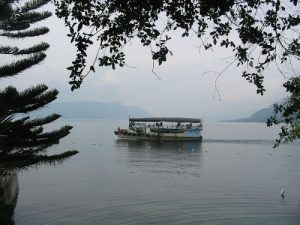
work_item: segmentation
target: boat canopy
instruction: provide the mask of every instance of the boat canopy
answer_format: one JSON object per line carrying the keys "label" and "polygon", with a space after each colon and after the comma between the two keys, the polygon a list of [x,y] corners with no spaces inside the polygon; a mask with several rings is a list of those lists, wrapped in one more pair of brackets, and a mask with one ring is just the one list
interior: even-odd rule
{"label": "boat canopy", "polygon": [[196,123],[200,123],[201,121],[200,119],[192,118],[173,117],[151,117],[149,118],[129,118],[129,121],[138,122],[183,122]]}

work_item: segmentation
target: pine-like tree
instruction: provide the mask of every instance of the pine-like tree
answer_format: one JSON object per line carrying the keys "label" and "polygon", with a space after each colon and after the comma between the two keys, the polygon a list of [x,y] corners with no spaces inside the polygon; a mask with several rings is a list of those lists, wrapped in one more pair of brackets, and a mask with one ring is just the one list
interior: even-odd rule
{"label": "pine-like tree", "polygon": [[[14,87],[10,86],[0,91],[0,172],[4,173],[12,169],[18,169],[42,163],[54,163],[65,159],[79,152],[74,150],[48,156],[46,153],[47,149],[51,146],[58,143],[60,139],[69,134],[72,127],[68,126],[49,132],[45,132],[43,126],[52,122],[61,116],[57,114],[50,115],[44,118],[31,119],[27,114],[32,111],[39,109],[56,99],[58,94],[58,90],[48,90],[47,85],[38,85],[20,92]],[[32,0],[26,1],[4,0],[0,0],[0,35],[3,39],[7,38],[12,39],[20,39],[33,37],[45,34],[50,30],[46,27],[30,28],[33,23],[43,20],[51,16],[51,12],[36,12],[34,10],[48,3],[50,0]],[[5,65],[0,66],[0,78],[5,78],[17,75],[44,60],[46,56],[45,51],[50,47],[48,43],[42,42],[29,48],[21,49],[17,47],[8,45],[0,45],[0,54],[17,56],[22,55],[24,58]]]}

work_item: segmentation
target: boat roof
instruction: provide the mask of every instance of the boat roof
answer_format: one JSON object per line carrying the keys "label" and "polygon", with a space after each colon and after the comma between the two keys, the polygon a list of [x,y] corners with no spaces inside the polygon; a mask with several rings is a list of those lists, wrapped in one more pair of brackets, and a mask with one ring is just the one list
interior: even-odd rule
{"label": "boat roof", "polygon": [[174,117],[150,117],[148,118],[129,118],[129,121],[138,122],[183,122],[200,123],[201,121],[201,120],[196,118],[192,118]]}

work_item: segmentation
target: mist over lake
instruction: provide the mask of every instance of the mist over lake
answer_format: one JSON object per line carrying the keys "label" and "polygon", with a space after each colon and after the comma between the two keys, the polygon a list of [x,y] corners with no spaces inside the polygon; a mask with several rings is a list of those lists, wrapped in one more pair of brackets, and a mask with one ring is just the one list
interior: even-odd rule
{"label": "mist over lake", "polygon": [[[263,123],[204,123],[203,142],[166,142],[118,141],[112,131],[119,126],[127,128],[128,120],[68,120],[67,123],[74,126],[73,132],[52,149],[53,152],[74,149],[78,149],[80,153],[62,164],[33,168],[19,173],[19,194],[14,219],[16,225],[55,224],[59,225],[90,224],[212,224],[220,225],[245,224],[265,225],[300,224],[300,143],[279,146],[278,150],[272,148],[274,138],[278,133],[278,128],[268,128]],[[51,126],[58,127],[67,121],[61,121]],[[280,196],[281,189],[285,189],[285,199]]]}

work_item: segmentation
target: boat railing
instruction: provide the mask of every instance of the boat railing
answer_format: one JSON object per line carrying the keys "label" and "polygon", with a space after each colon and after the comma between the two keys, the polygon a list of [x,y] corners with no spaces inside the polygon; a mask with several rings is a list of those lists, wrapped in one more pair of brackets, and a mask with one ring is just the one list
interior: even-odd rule
{"label": "boat railing", "polygon": [[157,128],[153,127],[155,128],[150,128],[150,131],[154,133],[176,133],[174,134],[179,133],[184,133],[184,129],[179,129],[163,128]]}
{"label": "boat railing", "polygon": [[151,129],[155,129],[159,128],[164,129],[175,129],[173,130],[180,129],[185,129],[183,130],[192,129],[198,129],[202,130],[202,123],[197,124],[193,123],[179,123],[175,124],[161,123],[153,123],[149,124],[143,123],[131,123],[129,127],[129,130],[135,131],[140,130],[146,130],[146,128]]}

